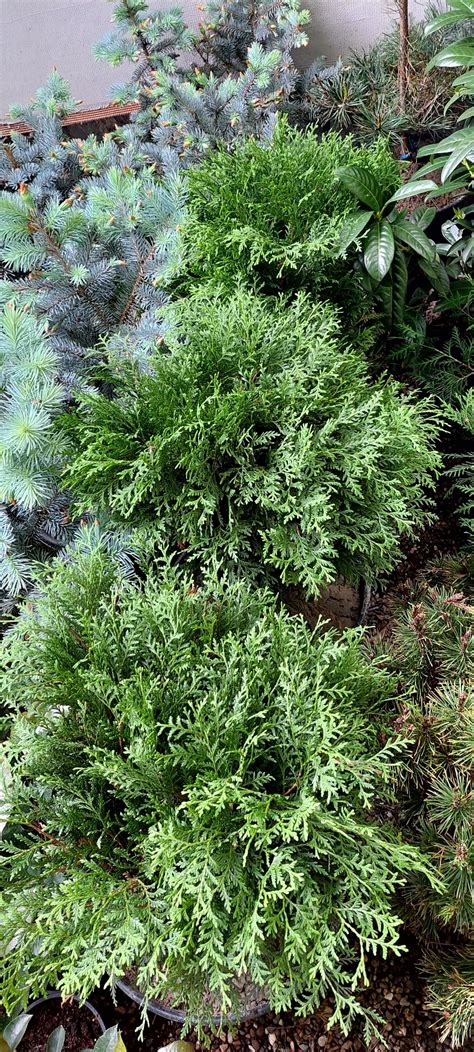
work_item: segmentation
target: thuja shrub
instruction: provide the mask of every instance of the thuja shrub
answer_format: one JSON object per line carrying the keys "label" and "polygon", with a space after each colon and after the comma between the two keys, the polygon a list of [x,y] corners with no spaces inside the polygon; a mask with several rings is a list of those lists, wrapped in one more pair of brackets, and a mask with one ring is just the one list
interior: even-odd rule
{"label": "thuja shrub", "polygon": [[367,148],[356,147],[350,137],[343,138],[334,132],[322,137],[312,129],[301,132],[291,128],[280,118],[271,145],[250,139],[230,152],[219,148],[205,162],[188,173],[190,216],[185,228],[187,251],[185,270],[188,280],[200,279],[203,274],[231,286],[240,278],[257,285],[265,292],[305,287],[330,294],[347,308],[350,301],[354,310],[360,309],[352,259],[342,262],[338,256],[339,237],[344,222],[352,208],[350,194],[335,176],[338,166],[357,164],[376,176],[381,191],[388,196],[401,184],[400,168],[383,140]]}
{"label": "thuja shrub", "polygon": [[380,825],[372,815],[402,757],[396,739],[382,735],[379,714],[393,687],[390,676],[364,660],[358,630],[338,636],[277,609],[270,595],[240,582],[218,584],[211,578],[197,586],[164,563],[138,584],[116,582],[115,568],[102,548],[43,571],[42,595],[29,605],[4,641],[0,682],[14,722],[4,753],[10,768],[6,792],[0,924],[0,944],[9,946],[0,963],[0,988],[6,1010],[50,987],[86,997],[105,973],[119,976],[131,969],[145,997],[168,995],[202,1018],[209,995],[224,1012],[233,1004],[234,977],[245,975],[265,991],[277,1011],[293,1003],[299,1012],[310,1012],[327,993],[334,997],[333,1021],[346,1028],[360,1008],[352,991],[365,980],[365,956],[400,949],[392,897],[407,872],[425,868],[420,854],[387,825]]}
{"label": "thuja shrub", "polygon": [[395,562],[400,536],[409,533],[428,514],[426,494],[440,463],[433,445],[437,429],[429,402],[407,398],[394,381],[370,382],[364,355],[344,342],[334,309],[299,296],[290,304],[284,299],[271,303],[240,288],[227,300],[220,290],[201,288],[193,297],[179,302],[167,312],[167,346],[155,360],[152,376],[126,370],[116,376],[117,398],[87,397],[78,413],[65,419],[72,450],[67,479],[81,509],[108,509],[115,520],[147,527],[160,539],[196,555],[205,566],[214,556],[247,572],[277,574],[286,582],[301,582],[313,593],[341,572],[349,579],[371,578]]}

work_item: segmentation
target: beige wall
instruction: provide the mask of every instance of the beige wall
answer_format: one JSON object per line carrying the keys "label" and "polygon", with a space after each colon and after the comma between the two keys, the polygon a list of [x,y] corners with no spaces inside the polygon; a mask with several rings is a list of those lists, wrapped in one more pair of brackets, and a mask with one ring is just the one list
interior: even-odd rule
{"label": "beige wall", "polygon": [[[111,4],[105,0],[0,0],[0,117],[5,116],[12,102],[26,103],[54,66],[70,81],[74,96],[82,100],[84,108],[104,103],[109,99],[111,85],[127,78],[124,69],[112,69],[105,63],[94,60],[91,53],[92,45],[110,29]],[[367,46],[389,25],[396,13],[395,0],[305,0],[312,12],[311,45],[301,54],[304,64],[317,55],[325,54],[329,60],[353,48]],[[197,0],[182,0],[181,5],[185,11],[189,22],[195,25],[198,19]],[[428,0],[410,0],[412,17],[420,17]],[[178,5],[180,0],[166,0],[166,6]],[[151,0],[151,6],[159,6],[163,0]]]}
{"label": "beige wall", "polygon": [[[325,55],[330,61],[351,50],[366,48],[394,23],[398,21],[396,0],[303,0],[304,5],[311,10],[312,18],[308,56],[312,59],[319,55]],[[419,20],[423,17],[424,9],[428,6],[429,0],[409,0],[409,12],[412,20]]]}

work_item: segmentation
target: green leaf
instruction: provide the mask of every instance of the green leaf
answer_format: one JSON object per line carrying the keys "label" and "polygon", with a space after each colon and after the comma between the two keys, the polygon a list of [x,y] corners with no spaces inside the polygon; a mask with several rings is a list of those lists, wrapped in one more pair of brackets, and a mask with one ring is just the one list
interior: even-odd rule
{"label": "green leaf", "polygon": [[427,66],[427,72],[437,67],[447,68],[466,67],[474,66],[474,37],[466,37],[459,41],[451,44],[444,48],[434,56]]}
{"label": "green leaf", "polygon": [[381,281],[389,271],[393,259],[395,246],[391,224],[385,219],[376,223],[371,227],[365,244],[364,257],[365,266],[370,276],[377,281]]}
{"label": "green leaf", "polygon": [[195,1052],[195,1046],[187,1041],[177,1040],[165,1046],[160,1047],[156,1052]]}
{"label": "green leaf", "polygon": [[61,1024],[49,1036],[46,1047],[46,1052],[62,1052],[65,1040],[65,1029]]}
{"label": "green leaf", "polygon": [[94,1052],[126,1052],[124,1043],[116,1025],[108,1029],[105,1032],[97,1041],[94,1047]]}
{"label": "green leaf", "polygon": [[24,1035],[31,1019],[33,1015],[24,1013],[10,1020],[3,1030],[3,1037],[11,1051],[14,1052]]}
{"label": "green leaf", "polygon": [[432,264],[422,258],[419,261],[419,265],[422,271],[427,275],[431,282],[434,290],[443,296],[448,296],[450,289],[450,283],[449,276],[444,265],[440,262],[436,264]]}
{"label": "green leaf", "polygon": [[406,258],[406,254],[400,248],[396,248],[392,268],[392,315],[393,323],[400,327],[403,323],[405,318],[406,299],[408,283],[408,270]]}
{"label": "green leaf", "polygon": [[449,26],[457,24],[461,20],[472,18],[474,17],[474,0],[450,0],[451,11],[444,13],[438,15],[426,24],[424,30],[425,35],[427,36],[439,31]]}
{"label": "green leaf", "polygon": [[412,213],[412,219],[420,229],[425,230],[431,223],[436,215],[437,211],[435,207],[421,206]]}
{"label": "green leaf", "polygon": [[434,245],[417,225],[401,218],[393,224],[393,231],[395,239],[412,249],[412,251],[426,259],[430,262],[434,262],[436,257],[436,249]]}
{"label": "green leaf", "polygon": [[370,208],[373,212],[377,212],[382,208],[382,203],[379,186],[373,174],[361,166],[356,165],[337,168],[335,174],[338,179],[353,193],[355,197]]}
{"label": "green leaf", "polygon": [[348,219],[342,228],[340,235],[340,240],[339,255],[343,255],[352,242],[354,242],[367,225],[369,221],[373,216],[373,211],[363,211],[355,214]]}
{"label": "green leaf", "polygon": [[389,331],[392,329],[393,321],[393,286],[390,279],[379,284],[377,291],[377,296],[381,303],[383,316],[386,330]]}
{"label": "green leaf", "polygon": [[460,164],[462,164],[464,160],[474,160],[474,133],[470,144],[463,144],[453,151],[443,167],[441,174],[441,181],[444,185],[446,182]]}
{"label": "green leaf", "polygon": [[429,196],[430,201],[434,200],[439,197],[444,196],[449,192],[450,193],[457,191],[466,191],[468,182],[467,172],[465,177],[460,176],[453,180],[451,180],[439,186],[436,191],[431,192]]}
{"label": "green leaf", "polygon": [[385,204],[388,204],[409,198],[429,191],[437,188],[437,184],[433,180],[425,179],[419,179],[405,184],[396,191],[388,200]]}

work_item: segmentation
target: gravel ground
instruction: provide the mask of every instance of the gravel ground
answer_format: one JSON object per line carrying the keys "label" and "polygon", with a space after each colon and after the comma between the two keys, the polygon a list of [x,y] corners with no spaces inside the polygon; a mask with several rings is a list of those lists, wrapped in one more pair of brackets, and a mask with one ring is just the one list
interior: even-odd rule
{"label": "gravel ground", "polygon": [[[246,1023],[231,1031],[226,1029],[221,1035],[210,1035],[210,1052],[323,1052],[432,1052],[446,1048],[440,1041],[434,1028],[434,1017],[423,1008],[424,988],[417,966],[417,952],[413,949],[399,958],[391,957],[387,962],[375,961],[371,969],[371,986],[361,996],[361,1001],[385,1019],[382,1031],[384,1042],[374,1039],[368,1044],[364,1041],[362,1025],[357,1024],[346,1038],[337,1028],[327,1032],[326,1024],[331,1012],[331,1005],[323,1005],[318,1013],[303,1020],[296,1019],[289,1014],[278,1016],[271,1014]],[[154,1017],[145,1032],[143,1044],[135,1034],[139,1023],[139,1008],[123,995],[118,994],[115,1008],[107,991],[98,991],[91,999],[102,1014],[107,1025],[117,1022],[122,1032],[128,1052],[157,1052],[163,1046],[180,1037],[179,1025]],[[197,1052],[205,1047],[192,1034],[187,1039],[194,1042]]]}

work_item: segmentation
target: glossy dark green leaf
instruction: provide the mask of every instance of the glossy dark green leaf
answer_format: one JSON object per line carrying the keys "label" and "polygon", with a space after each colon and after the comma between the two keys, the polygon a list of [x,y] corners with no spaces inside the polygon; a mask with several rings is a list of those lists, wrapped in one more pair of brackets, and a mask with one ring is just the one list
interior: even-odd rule
{"label": "glossy dark green leaf", "polygon": [[406,300],[408,284],[408,270],[406,258],[406,254],[398,246],[395,250],[392,268],[392,313],[393,323],[399,327],[403,324],[405,315]]}
{"label": "glossy dark green leaf", "polygon": [[418,179],[408,182],[398,189],[386,203],[387,204],[407,199],[430,191],[437,188],[437,184],[433,180],[425,179]]}
{"label": "glossy dark green leaf", "polygon": [[407,246],[415,253],[428,260],[428,262],[434,262],[436,258],[436,249],[434,244],[430,241],[426,235],[416,224],[404,219],[402,219],[393,225],[393,231],[395,239]]}
{"label": "glossy dark green leaf", "polygon": [[[474,130],[469,144],[464,144],[453,150],[444,165],[441,174],[441,181],[444,186],[457,167],[467,160],[471,162],[474,161]],[[466,171],[466,182],[469,177]]]}
{"label": "glossy dark green leaf", "polygon": [[440,262],[433,264],[424,259],[419,259],[419,266],[430,280],[433,288],[437,292],[442,296],[448,296],[450,289],[450,283],[449,276],[444,265]]}
{"label": "glossy dark green leaf", "polygon": [[372,211],[377,212],[381,209],[383,203],[379,186],[373,174],[361,166],[354,166],[343,167],[336,169],[336,177],[353,193],[356,198],[369,207]]}
{"label": "glossy dark green leaf", "polygon": [[474,0],[450,0],[450,11],[437,15],[426,24],[424,31],[425,35],[430,35],[449,26],[457,24],[461,20],[474,17]]}
{"label": "glossy dark green leaf", "polygon": [[339,255],[343,255],[347,249],[357,238],[363,231],[368,224],[369,220],[373,218],[373,211],[361,211],[348,218],[341,231],[340,240]]}
{"label": "glossy dark green leaf", "polygon": [[97,1041],[94,1047],[94,1052],[115,1052],[115,1050],[118,1038],[118,1027],[114,1026],[106,1030]]}
{"label": "glossy dark green leaf", "polygon": [[3,1037],[12,1052],[17,1048],[25,1033],[31,1019],[33,1015],[22,1013],[9,1021],[3,1030]]}
{"label": "glossy dark green leaf", "polygon": [[435,217],[437,211],[435,207],[419,206],[412,214],[412,219],[420,229],[425,230],[431,223]]}
{"label": "glossy dark green leaf", "polygon": [[382,220],[373,224],[370,229],[365,243],[364,256],[364,264],[370,276],[376,281],[380,281],[385,277],[389,270],[393,259],[395,246],[391,224],[386,220]]}
{"label": "glossy dark green leaf", "polygon": [[385,280],[378,286],[377,293],[377,297],[381,304],[384,323],[387,331],[391,330],[393,326],[393,288],[391,280]]}
{"label": "glossy dark green leaf", "polygon": [[474,65],[474,37],[466,37],[449,45],[436,54],[426,67],[428,71],[436,67],[446,68],[469,67]]}
{"label": "glossy dark green leaf", "polygon": [[46,1047],[46,1052],[62,1052],[65,1040],[65,1029],[61,1024],[49,1036]]}

